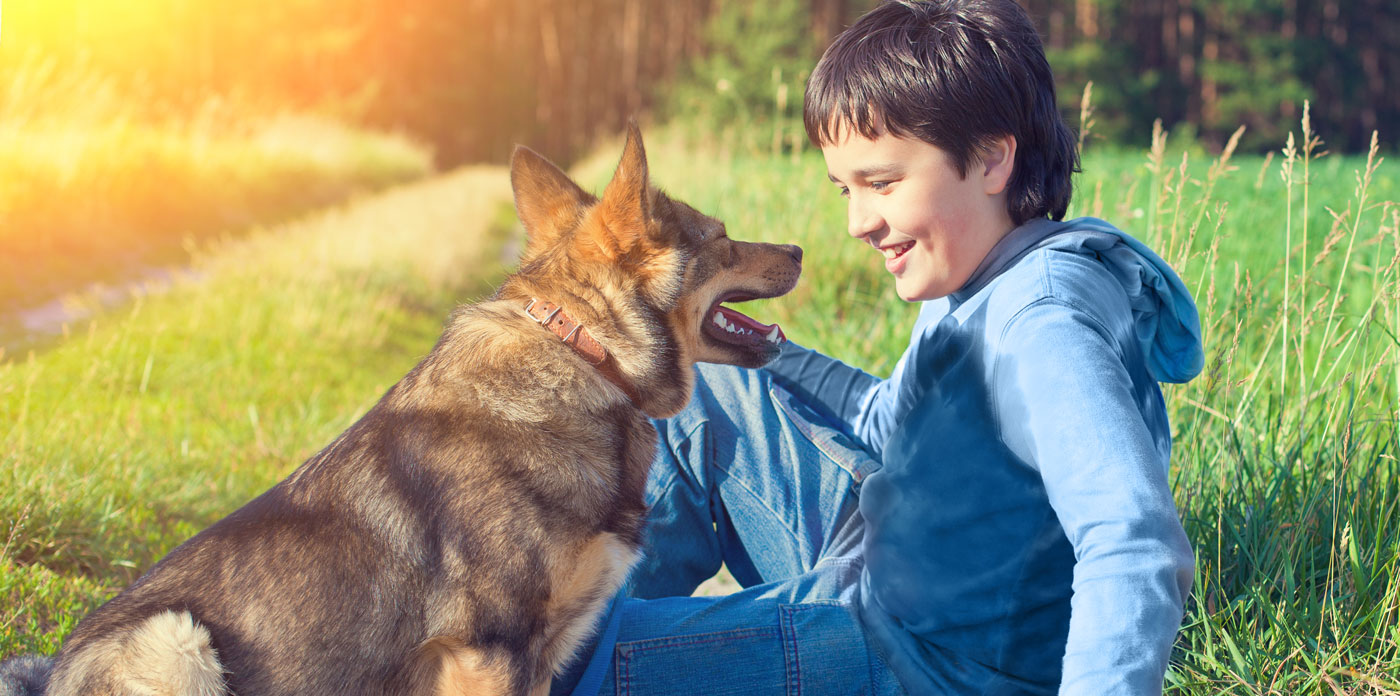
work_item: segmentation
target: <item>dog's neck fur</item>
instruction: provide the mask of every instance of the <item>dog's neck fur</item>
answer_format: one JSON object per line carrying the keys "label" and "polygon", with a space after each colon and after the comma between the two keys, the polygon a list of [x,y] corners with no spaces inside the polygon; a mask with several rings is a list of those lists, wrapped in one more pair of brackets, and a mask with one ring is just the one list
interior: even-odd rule
{"label": "dog's neck fur", "polygon": [[[688,401],[693,384],[689,362],[684,360],[668,322],[634,321],[630,318],[638,313],[652,311],[647,300],[630,292],[610,293],[590,292],[587,285],[561,289],[527,272],[516,275],[503,284],[497,298],[511,302],[517,315],[538,325],[538,320],[529,316],[522,310],[532,297],[547,298],[560,306],[576,322],[586,327],[590,335],[609,355],[608,361],[616,371],[617,379],[613,380],[570,347],[577,363],[605,380],[599,382],[616,384],[633,406],[654,419],[672,416]],[[661,332],[636,330],[641,326],[661,327]],[[629,298],[623,302],[603,300],[607,296]],[[559,336],[546,334],[550,340],[560,342]]]}
{"label": "dog's neck fur", "polygon": [[617,362],[606,349],[592,337],[585,326],[575,320],[559,305],[547,299],[533,298],[523,309],[529,317],[552,332],[596,369],[603,376],[619,388],[636,405],[640,406],[641,398],[635,387],[620,371]]}

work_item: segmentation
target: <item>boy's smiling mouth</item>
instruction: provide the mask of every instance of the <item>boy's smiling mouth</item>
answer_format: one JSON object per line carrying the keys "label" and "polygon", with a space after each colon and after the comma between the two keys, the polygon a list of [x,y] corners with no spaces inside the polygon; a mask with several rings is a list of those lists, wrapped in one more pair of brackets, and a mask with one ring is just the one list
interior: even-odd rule
{"label": "boy's smiling mouth", "polygon": [[903,255],[911,249],[912,249],[916,242],[912,240],[902,243],[877,248],[884,256],[886,260],[893,260]]}
{"label": "boy's smiling mouth", "polygon": [[904,271],[909,252],[916,246],[916,239],[876,248],[884,256],[884,264],[887,271],[897,276]]}

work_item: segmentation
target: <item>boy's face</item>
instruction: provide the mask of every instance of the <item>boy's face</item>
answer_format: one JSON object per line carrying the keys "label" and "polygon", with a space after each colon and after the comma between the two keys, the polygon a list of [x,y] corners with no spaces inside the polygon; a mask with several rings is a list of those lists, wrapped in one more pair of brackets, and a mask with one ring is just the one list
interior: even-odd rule
{"label": "boy's face", "polygon": [[906,301],[921,301],[945,296],[961,288],[994,245],[1014,227],[1006,206],[1005,190],[1014,160],[1015,140],[1007,136],[987,155],[970,163],[966,178],[960,178],[950,157],[941,149],[924,141],[883,134],[871,140],[847,130],[841,141],[822,147],[830,178],[848,199],[848,233],[878,250],[885,267],[894,277],[897,294]]}

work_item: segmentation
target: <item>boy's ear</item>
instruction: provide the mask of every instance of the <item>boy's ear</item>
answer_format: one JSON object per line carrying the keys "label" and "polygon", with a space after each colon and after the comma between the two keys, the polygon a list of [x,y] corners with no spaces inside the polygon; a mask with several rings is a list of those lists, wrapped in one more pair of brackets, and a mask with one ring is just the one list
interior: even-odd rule
{"label": "boy's ear", "polygon": [[645,152],[640,133],[635,121],[629,121],[623,155],[614,176],[603,192],[599,209],[607,234],[611,235],[611,240],[598,240],[601,247],[613,246],[618,253],[631,249],[646,234],[647,222],[651,219],[652,195]]}
{"label": "boy's ear", "polygon": [[984,192],[991,196],[1004,192],[1007,187],[1014,171],[1017,147],[1017,142],[1015,136],[1007,134],[999,137],[992,142],[990,146],[984,150],[981,160]]}
{"label": "boy's ear", "polygon": [[511,159],[511,181],[517,214],[527,233],[527,247],[524,257],[531,257],[554,242],[566,231],[573,228],[588,206],[595,202],[596,198],[582,189],[554,164],[527,147],[517,146]]}

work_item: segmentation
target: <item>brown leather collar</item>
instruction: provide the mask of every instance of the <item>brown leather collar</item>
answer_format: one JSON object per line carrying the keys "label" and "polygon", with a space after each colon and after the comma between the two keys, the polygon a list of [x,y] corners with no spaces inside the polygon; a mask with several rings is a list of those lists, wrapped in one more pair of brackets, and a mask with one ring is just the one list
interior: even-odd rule
{"label": "brown leather collar", "polygon": [[615,360],[608,354],[607,350],[590,335],[585,327],[574,320],[558,305],[549,301],[541,302],[535,297],[524,308],[528,316],[551,331],[627,395],[634,405],[640,405],[640,398],[634,387],[624,378]]}

